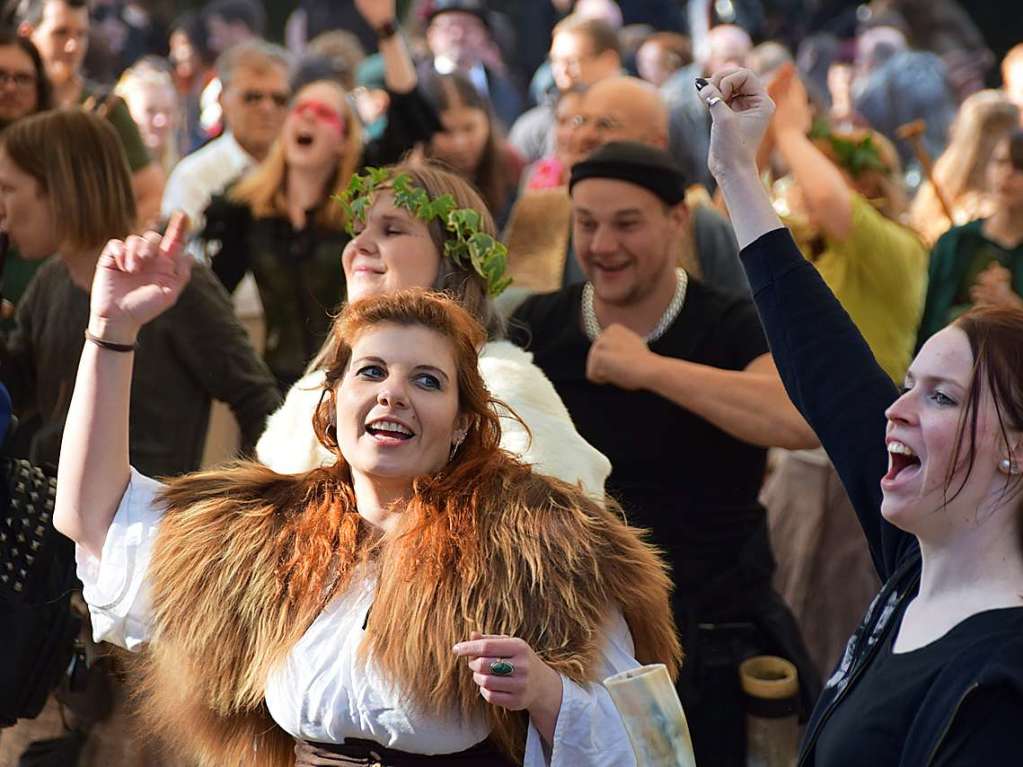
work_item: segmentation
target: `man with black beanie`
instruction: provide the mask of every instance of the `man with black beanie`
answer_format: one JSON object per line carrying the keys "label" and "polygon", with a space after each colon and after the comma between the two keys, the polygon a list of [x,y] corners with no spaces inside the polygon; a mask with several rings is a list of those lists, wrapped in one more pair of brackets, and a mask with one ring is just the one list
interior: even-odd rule
{"label": "man with black beanie", "polygon": [[613,462],[607,486],[634,524],[651,530],[653,542],[668,554],[676,587],[673,604],[687,658],[678,687],[693,735],[697,761],[702,767],[745,765],[745,718],[737,665],[754,654],[782,655],[797,664],[802,684],[801,708],[808,713],[820,685],[791,614],[770,585],[774,563],[767,534],[765,511],[757,499],[765,468],[767,446],[814,447],[817,439],[785,394],[751,300],[717,292],[675,265],[688,214],[682,200],[686,179],[665,151],[632,142],[608,143],[572,168],[570,184],[575,255],[588,282],[527,299],[512,315],[515,332],[553,383],[582,435]]}

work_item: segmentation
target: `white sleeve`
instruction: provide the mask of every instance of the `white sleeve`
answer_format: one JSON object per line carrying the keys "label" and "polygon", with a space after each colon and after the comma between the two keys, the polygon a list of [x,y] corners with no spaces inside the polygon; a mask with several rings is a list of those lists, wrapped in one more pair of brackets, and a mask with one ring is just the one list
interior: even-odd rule
{"label": "white sleeve", "polygon": [[505,341],[489,342],[480,358],[480,371],[492,395],[509,406],[528,427],[529,432],[514,418],[501,416],[501,447],[533,466],[538,473],[552,476],[574,485],[581,483],[583,490],[590,495],[599,498],[604,498],[604,484],[612,468],[608,459],[580,435],[552,383],[532,360],[532,355]]}
{"label": "white sleeve", "polygon": [[[555,729],[552,747],[547,747],[538,731],[530,722],[526,743],[524,767],[632,767],[637,763],[625,726],[607,690],[599,682],[582,686],[562,676],[563,692],[562,702]],[[634,645],[626,622],[619,608],[612,608],[603,627],[604,642],[598,672],[601,679],[638,666],[634,653]]]}
{"label": "white sleeve", "polygon": [[164,509],[157,504],[157,495],[164,488],[162,484],[132,469],[129,483],[105,538],[100,559],[95,558],[80,547],[76,547],[77,573],[84,586],[83,595],[89,607],[95,641],[108,641],[132,651],[150,638],[152,610],[147,576],[154,542]]}
{"label": "white sleeve", "polygon": [[176,211],[181,211],[189,215],[189,228],[193,233],[202,229],[202,220],[209,198],[192,171],[194,163],[185,158],[170,174],[165,185],[161,203],[161,216],[168,217]]}
{"label": "white sleeve", "polygon": [[268,418],[266,428],[256,444],[256,458],[266,466],[280,474],[297,474],[333,464],[337,460],[318,440],[312,425],[313,415],[320,400],[325,375],[323,371],[315,371],[296,382],[287,393],[284,404]]}

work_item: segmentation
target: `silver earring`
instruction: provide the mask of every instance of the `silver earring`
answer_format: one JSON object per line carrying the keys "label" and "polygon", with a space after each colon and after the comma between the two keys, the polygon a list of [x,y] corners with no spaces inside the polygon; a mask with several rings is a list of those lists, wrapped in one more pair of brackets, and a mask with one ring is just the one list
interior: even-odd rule
{"label": "silver earring", "polygon": [[1005,458],[1000,461],[999,466],[999,470],[1003,473],[1009,475],[1016,475],[1020,473],[1019,465],[1015,461]]}
{"label": "silver earring", "polygon": [[463,432],[456,432],[454,441],[452,443],[449,455],[449,461],[453,458],[466,437],[466,432],[462,431]]}

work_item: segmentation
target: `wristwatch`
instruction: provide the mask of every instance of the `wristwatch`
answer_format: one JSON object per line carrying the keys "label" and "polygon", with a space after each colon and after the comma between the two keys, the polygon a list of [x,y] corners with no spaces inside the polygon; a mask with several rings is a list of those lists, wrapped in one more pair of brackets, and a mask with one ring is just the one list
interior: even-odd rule
{"label": "wristwatch", "polygon": [[375,28],[375,32],[378,39],[381,41],[389,39],[398,33],[398,27],[393,19]]}

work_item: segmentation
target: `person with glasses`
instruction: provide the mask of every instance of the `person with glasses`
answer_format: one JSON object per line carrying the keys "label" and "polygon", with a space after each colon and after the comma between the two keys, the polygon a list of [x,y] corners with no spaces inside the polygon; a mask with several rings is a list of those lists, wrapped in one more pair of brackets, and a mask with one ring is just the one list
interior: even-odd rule
{"label": "person with glasses", "polygon": [[18,34],[29,38],[37,48],[45,65],[46,73],[53,87],[54,106],[65,107],[81,105],[107,119],[118,133],[126,154],[131,172],[138,219],[134,226],[143,226],[157,218],[166,177],[160,166],[150,157],[136,125],[123,101],[106,89],[85,80],[82,74],[83,63],[88,49],[90,25],[89,7],[85,0],[26,0],[19,5]]}
{"label": "person with glasses", "polygon": [[[621,73],[621,59],[617,34],[611,26],[601,20],[572,15],[565,18],[554,27],[549,57],[552,75],[558,92],[564,92],[574,87],[591,85],[603,79]],[[555,111],[553,103],[543,103],[525,113],[516,120],[510,131],[509,140],[527,162],[536,162],[554,151]]]}
{"label": "person with glasses", "polygon": [[[21,119],[52,108],[52,91],[40,54],[32,42],[9,28],[0,28],[0,132]],[[41,261],[22,258],[15,247],[8,245],[0,270],[0,330],[12,330],[14,311],[30,280],[41,265]]]}
{"label": "person with glasses", "polygon": [[203,213],[213,196],[220,193],[266,157],[284,122],[290,97],[289,80],[291,61],[290,54],[279,46],[257,39],[238,44],[217,58],[216,68],[222,87],[220,101],[223,112],[223,134],[179,162],[169,177],[161,205],[162,216],[167,217],[177,209],[188,215],[195,229],[201,229]]}
{"label": "person with glasses", "polygon": [[[318,80],[303,86],[289,106],[284,105],[283,129],[264,159],[207,208],[199,243],[225,287],[233,293],[247,274],[253,275],[267,325],[265,357],[283,392],[302,376],[306,366],[324,341],[333,312],[345,296],[345,283],[338,256],[349,239],[342,210],[331,198],[346,188],[354,172],[363,164],[380,165],[395,162],[418,142],[427,142],[441,125],[432,108],[418,92],[416,69],[401,37],[395,32],[395,0],[357,0],[364,17],[378,32],[388,88],[391,95],[386,131],[379,140],[364,144],[361,126],[350,105],[345,89],[334,80]],[[250,90],[240,93],[250,109],[260,110],[278,106],[278,93]]]}
{"label": "person with glasses", "polygon": [[32,42],[9,29],[0,29],[0,131],[21,118],[52,107],[52,90],[38,51]]}

